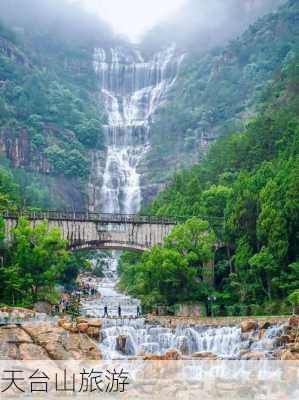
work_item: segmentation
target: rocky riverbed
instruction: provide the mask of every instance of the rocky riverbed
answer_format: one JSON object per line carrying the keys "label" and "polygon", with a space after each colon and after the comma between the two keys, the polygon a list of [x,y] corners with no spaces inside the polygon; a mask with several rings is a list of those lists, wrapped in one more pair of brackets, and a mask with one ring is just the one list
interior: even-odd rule
{"label": "rocky riverbed", "polygon": [[[230,326],[230,319],[218,321],[218,325],[202,325],[203,321],[184,324],[182,318],[177,325],[174,319],[168,322],[171,326],[166,327],[166,322],[160,324],[156,321],[140,319],[123,320],[122,326],[120,321],[114,318],[106,319],[78,317],[74,322],[67,317],[48,317],[30,310],[6,308],[0,310],[0,317],[4,314],[11,316],[4,324],[2,316],[0,328],[0,359],[18,359],[22,360],[39,359],[66,360],[99,360],[108,356],[113,359],[148,360],[209,360],[224,359],[257,360],[269,359],[280,360],[299,360],[299,316],[294,316],[286,320],[270,319],[245,319],[236,326]],[[108,342],[110,351],[102,355],[103,349],[108,348]],[[229,352],[229,348],[237,345],[234,352]],[[157,344],[152,342],[156,336]]]}

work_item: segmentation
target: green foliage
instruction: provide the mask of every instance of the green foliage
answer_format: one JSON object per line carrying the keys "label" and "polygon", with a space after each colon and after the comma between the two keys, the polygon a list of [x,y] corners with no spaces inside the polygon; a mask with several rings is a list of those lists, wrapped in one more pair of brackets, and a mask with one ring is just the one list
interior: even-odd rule
{"label": "green foliage", "polygon": [[299,289],[295,291],[290,294],[288,298],[292,305],[297,306],[299,305]]}
{"label": "green foliage", "polygon": [[12,175],[6,168],[2,167],[0,167],[0,211],[2,210],[15,209],[16,205],[18,205],[20,201],[19,194],[18,186],[16,184]]}
{"label": "green foliage", "polygon": [[89,269],[89,264],[86,258],[86,252],[76,251],[78,252],[73,252],[69,254],[68,260],[65,264],[63,272],[59,278],[59,282],[68,290],[73,290],[76,285],[76,280],[80,271]]}
{"label": "green foliage", "polygon": [[[299,117],[298,113],[299,61],[299,56],[295,54],[290,59],[289,64],[284,66],[262,96],[264,102],[257,104],[262,112],[249,124],[244,132],[227,135],[214,144],[201,164],[194,166],[191,170],[178,173],[146,211],[161,215],[187,216],[192,215],[207,219],[213,227],[219,241],[224,246],[215,253],[215,278],[214,287],[220,312],[230,315],[251,313],[256,315],[271,313],[290,312],[288,296],[299,289],[299,234]],[[175,247],[178,252],[182,243],[176,239]],[[201,248],[196,244],[192,255]],[[175,231],[184,231],[183,227],[179,226]],[[191,255],[186,252],[186,261]],[[161,255],[160,264],[164,262]]]}
{"label": "green foliage", "polygon": [[[298,2],[287,1],[276,13],[267,15],[256,22],[239,37],[230,42],[224,49],[213,49],[209,52],[186,54],[179,77],[172,90],[170,99],[162,109],[158,111],[151,129],[151,137],[152,145],[147,157],[150,177],[156,181],[166,182],[174,171],[188,167],[201,160],[206,150],[206,145],[217,138],[235,131],[241,132],[245,130],[245,122],[259,111],[267,99],[265,89],[273,78],[277,77],[281,67],[284,72],[298,50],[299,25],[298,24],[299,6]],[[239,146],[238,135],[231,142],[221,141],[226,147]],[[261,148],[253,147],[249,149],[251,156],[262,157],[266,154],[257,153]],[[240,157],[235,161],[250,160],[245,151],[246,147],[242,147],[244,158]],[[267,135],[272,133],[268,130],[258,139],[267,141]],[[223,149],[220,154],[226,159],[231,154]],[[281,90],[277,87],[272,93],[273,97]],[[288,117],[282,113],[282,125],[284,119]],[[292,90],[299,89],[294,84]],[[267,126],[267,120],[262,121]],[[212,159],[217,164],[217,158]]]}
{"label": "green foliage", "polygon": [[0,269],[1,300],[11,304],[29,304],[35,301],[43,299],[42,293],[53,290],[56,281],[63,275],[65,266],[69,260],[69,255],[66,249],[66,242],[62,240],[58,229],[50,229],[46,221],[39,224],[33,228],[25,218],[21,218],[17,226],[14,231],[14,240],[13,245],[9,250],[5,264]]}
{"label": "green foliage", "polygon": [[143,306],[147,309],[159,304],[173,305],[180,302],[193,301],[207,301],[207,294],[210,289],[208,283],[204,281],[208,273],[207,264],[212,258],[212,248],[215,241],[215,236],[212,230],[210,230],[208,222],[197,218],[192,218],[185,223],[176,227],[166,239],[163,247],[156,246],[151,251],[144,254],[141,258],[137,256],[133,257],[127,254],[122,257],[120,265],[120,288],[127,291],[130,294],[139,297],[142,301]]}
{"label": "green foliage", "polygon": [[[64,38],[56,38],[52,31],[52,36],[42,35],[38,30],[32,29],[30,34],[26,31],[26,40],[22,42],[17,35],[15,41],[11,41],[14,36],[8,29],[4,32],[0,24],[0,41],[3,36],[7,40],[0,50],[0,136],[4,140],[11,140],[17,138],[28,143],[28,148],[24,150],[30,155],[29,165],[25,165],[27,169],[36,169],[41,159],[49,162],[51,174],[79,177],[87,177],[90,163],[86,162],[89,148],[99,148],[103,147],[104,140],[102,128],[103,119],[99,105],[93,94],[96,78],[90,61],[90,67],[82,70],[80,80],[73,70],[68,72],[60,66],[62,62],[58,54],[52,53],[51,41],[57,40],[56,44],[57,48],[65,49]],[[83,56],[74,44],[68,44],[73,50],[68,52],[69,58],[64,61],[64,65],[81,64]],[[90,86],[87,90],[87,81]]]}

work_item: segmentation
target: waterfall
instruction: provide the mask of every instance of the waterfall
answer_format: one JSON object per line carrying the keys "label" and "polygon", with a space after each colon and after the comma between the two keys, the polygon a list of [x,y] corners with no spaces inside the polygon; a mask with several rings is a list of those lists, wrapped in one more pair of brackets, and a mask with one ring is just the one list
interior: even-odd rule
{"label": "waterfall", "polygon": [[91,193],[98,193],[92,199],[91,210],[112,213],[135,213],[139,211],[142,198],[139,172],[138,168],[149,147],[150,124],[158,107],[163,103],[168,92],[176,80],[184,55],[178,53],[177,48],[173,45],[155,54],[150,59],[145,60],[139,51],[130,47],[119,47],[108,49],[95,49],[93,62],[98,81],[101,97],[107,117],[107,123],[104,128],[107,151],[104,170],[98,161],[97,157],[93,156],[92,181],[100,182],[99,176],[103,176],[100,196],[98,190],[92,186]]}
{"label": "waterfall", "polygon": [[[242,353],[258,352],[262,354],[264,359],[271,359],[273,352],[281,346],[277,339],[286,329],[285,325],[277,325],[269,327],[262,338],[257,337],[258,332],[251,332],[249,336],[243,335],[239,326],[191,326],[164,327],[150,323],[142,318],[124,318],[122,319],[110,318],[103,320],[101,351],[104,359],[109,359],[116,357],[138,356],[144,354],[163,354],[172,349],[176,349],[186,356],[190,356],[197,353],[213,353],[217,359],[236,360],[240,359]],[[125,338],[126,344],[122,352],[117,352],[117,339],[120,337]]]}

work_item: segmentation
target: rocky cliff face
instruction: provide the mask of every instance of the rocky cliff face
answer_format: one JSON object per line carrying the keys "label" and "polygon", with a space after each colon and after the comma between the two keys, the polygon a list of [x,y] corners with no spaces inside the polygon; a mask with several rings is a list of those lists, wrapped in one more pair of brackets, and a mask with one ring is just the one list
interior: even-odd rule
{"label": "rocky cliff face", "polygon": [[[21,170],[21,176],[33,174],[35,178],[35,184],[43,190],[51,190],[52,194],[48,198],[53,197],[53,204],[49,205],[49,201],[44,207],[60,207],[82,209],[86,208],[86,201],[82,181],[83,174],[79,172],[88,166],[89,152],[88,145],[85,145],[83,133],[93,116],[92,111],[88,111],[90,116],[85,116],[84,105],[90,110],[89,104],[95,103],[90,87],[92,66],[92,51],[87,47],[83,52],[87,56],[82,58],[82,54],[64,52],[61,44],[62,64],[59,63],[53,49],[39,49],[42,42],[35,46],[27,37],[15,35],[10,31],[3,28],[0,21],[0,157],[14,171]],[[63,163],[69,164],[69,173]],[[94,125],[100,125],[100,121],[94,121]],[[71,161],[72,150],[74,157]],[[85,161],[83,166],[81,160]],[[77,103],[82,102],[83,106]]]}

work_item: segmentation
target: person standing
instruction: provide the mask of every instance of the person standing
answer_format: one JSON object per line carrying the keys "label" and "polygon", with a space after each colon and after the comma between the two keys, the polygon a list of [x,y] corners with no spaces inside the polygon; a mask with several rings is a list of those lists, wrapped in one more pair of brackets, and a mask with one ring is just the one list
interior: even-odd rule
{"label": "person standing", "polygon": [[61,315],[64,311],[64,300],[62,296],[59,303],[59,312]]}
{"label": "person standing", "polygon": [[107,317],[109,317],[108,312],[108,308],[106,304],[104,307],[104,318]]}
{"label": "person standing", "polygon": [[137,309],[137,319],[140,315],[140,307],[138,304]]}
{"label": "person standing", "polygon": [[119,304],[118,309],[118,317],[121,318],[121,307]]}

